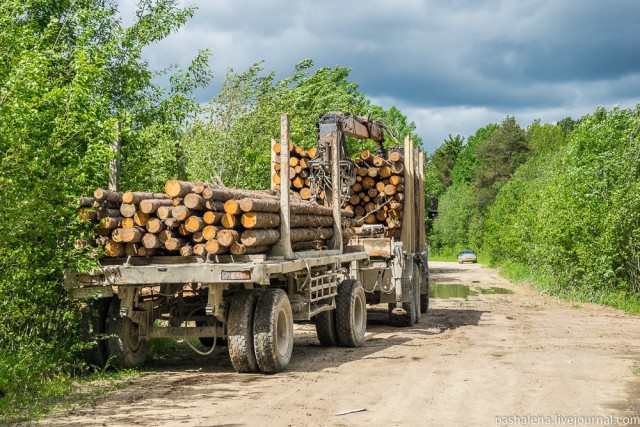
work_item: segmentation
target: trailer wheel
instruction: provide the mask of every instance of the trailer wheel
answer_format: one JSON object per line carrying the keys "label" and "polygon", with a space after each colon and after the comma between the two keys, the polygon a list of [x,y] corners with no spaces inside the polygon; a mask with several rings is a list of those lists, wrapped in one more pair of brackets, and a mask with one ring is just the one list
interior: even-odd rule
{"label": "trailer wheel", "polygon": [[357,280],[349,279],[341,282],[338,287],[338,294],[336,297],[336,325],[339,343],[343,346],[348,347],[359,347],[363,345],[365,340],[367,313],[366,306],[366,297],[363,288]]}
{"label": "trailer wheel", "polygon": [[332,310],[321,312],[314,317],[314,320],[316,332],[321,345],[326,346],[339,346],[339,340],[336,325],[336,310],[332,309]]}
{"label": "trailer wheel", "polygon": [[251,290],[239,290],[231,299],[227,321],[227,336],[229,355],[233,366],[236,371],[240,373],[246,373],[257,372],[259,369],[254,350],[253,331],[254,314],[257,298],[255,291]]}
{"label": "trailer wheel", "polygon": [[429,304],[429,277],[428,273],[424,272],[421,276],[422,283],[426,283],[426,293],[421,293],[420,296],[420,306],[421,312],[424,316],[428,314]]}
{"label": "trailer wheel", "polygon": [[106,333],[110,335],[107,339],[107,349],[111,358],[110,363],[117,367],[124,368],[129,368],[143,365],[147,357],[149,346],[149,341],[140,337],[140,326],[127,317],[120,315],[120,309],[121,301],[116,295],[111,302],[106,320]]}
{"label": "trailer wheel", "polygon": [[272,288],[262,291],[257,303],[254,321],[254,344],[258,365],[262,372],[269,374],[277,373],[286,369],[291,358],[293,347],[293,317],[291,307],[286,293],[282,289]]}
{"label": "trailer wheel", "polygon": [[86,343],[94,343],[88,348],[83,351],[84,359],[90,364],[101,368],[106,365],[109,357],[104,337],[106,324],[107,315],[112,298],[92,298],[87,301],[82,313],[81,334],[82,341]]}

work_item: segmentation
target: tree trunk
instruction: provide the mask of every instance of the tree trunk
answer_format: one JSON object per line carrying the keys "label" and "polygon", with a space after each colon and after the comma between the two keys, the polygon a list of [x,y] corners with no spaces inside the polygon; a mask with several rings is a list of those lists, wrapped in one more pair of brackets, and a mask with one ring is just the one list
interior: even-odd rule
{"label": "tree trunk", "polygon": [[240,243],[234,242],[230,247],[230,253],[234,255],[249,254],[254,254],[263,253],[267,252],[270,248],[269,246],[260,246],[248,247]]}

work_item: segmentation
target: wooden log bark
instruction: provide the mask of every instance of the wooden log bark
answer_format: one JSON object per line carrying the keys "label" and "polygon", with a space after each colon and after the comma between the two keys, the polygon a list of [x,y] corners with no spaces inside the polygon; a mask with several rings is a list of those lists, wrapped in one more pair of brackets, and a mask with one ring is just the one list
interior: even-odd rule
{"label": "wooden log bark", "polygon": [[[88,207],[82,207],[76,210],[76,215],[78,219],[82,222],[94,222],[98,220],[98,215],[95,209]],[[116,216],[120,217],[119,210]]]}
{"label": "wooden log bark", "polygon": [[275,229],[262,229],[258,230],[245,230],[242,234],[240,239],[242,243],[246,246],[251,247],[255,246],[272,245],[277,243],[280,238],[280,234],[279,230]]}
{"label": "wooden log bark", "polygon": [[327,240],[333,237],[333,228],[321,228],[317,229],[301,228],[291,228],[291,241],[292,243],[313,241],[318,240]]}
{"label": "wooden log bark", "polygon": [[121,217],[107,217],[100,220],[98,227],[104,229],[112,230],[121,227],[123,218]]}
{"label": "wooden log bark", "polygon": [[128,243],[132,242],[134,243],[141,242],[142,238],[145,233],[144,229],[140,227],[134,226],[135,227],[119,229],[117,230],[123,230],[119,233],[124,243]]}
{"label": "wooden log bark", "polygon": [[111,240],[109,240],[104,246],[105,254],[109,257],[122,257],[125,253],[125,244]]}
{"label": "wooden log bark", "polygon": [[232,198],[241,198],[245,197],[260,198],[277,198],[277,195],[273,191],[253,190],[227,189],[207,187],[203,192],[203,197],[207,200],[223,201],[224,202]]}
{"label": "wooden log bark", "polygon": [[140,202],[139,207],[140,211],[148,214],[152,214],[158,211],[162,207],[169,207],[173,205],[173,201],[169,199],[145,199]]}
{"label": "wooden log bark", "polygon": [[122,194],[122,202],[132,204],[139,204],[142,200],[151,199],[169,199],[169,195],[162,193],[140,192],[128,191]]}
{"label": "wooden log bark", "polygon": [[169,230],[164,230],[158,234],[158,237],[160,241],[164,244],[168,239],[176,237],[175,233],[173,231]]}
{"label": "wooden log bark", "polygon": [[205,205],[206,209],[217,212],[224,212],[224,202],[222,202],[211,200],[207,200]]}
{"label": "wooden log bark", "polygon": [[205,223],[211,225],[220,224],[222,219],[223,218],[225,214],[220,212],[206,211],[203,216],[203,219]]}
{"label": "wooden log bark", "polygon": [[189,182],[176,180],[169,180],[165,185],[165,192],[168,196],[173,197],[182,198],[191,193],[195,185],[193,182]]}
{"label": "wooden log bark", "polygon": [[234,255],[251,254],[266,253],[270,248],[270,246],[260,246],[248,247],[241,243],[235,242],[230,246],[230,253]]}
{"label": "wooden log bark", "polygon": [[224,229],[219,231],[216,238],[219,244],[226,247],[230,247],[234,242],[238,242],[240,239],[240,233],[236,230],[228,229]]}
{"label": "wooden log bark", "polygon": [[82,196],[78,198],[78,202],[77,203],[79,207],[92,207],[96,199],[92,197],[88,197]]}
{"label": "wooden log bark", "polygon": [[170,229],[176,228],[180,225],[180,221],[175,218],[171,217],[164,220],[164,222],[167,228],[172,228]]}
{"label": "wooden log bark", "polygon": [[162,206],[157,209],[156,214],[156,215],[159,219],[164,220],[168,218],[172,218],[172,214],[171,214],[174,207],[172,206]]}
{"label": "wooden log bark", "polygon": [[202,210],[206,209],[206,201],[200,194],[191,193],[184,196],[183,203],[187,208],[195,210]]}
{"label": "wooden log bark", "polygon": [[107,217],[121,217],[119,209],[101,208],[99,208],[95,210],[97,215],[97,219],[100,220]]}
{"label": "wooden log bark", "polygon": [[178,233],[182,236],[189,236],[191,233],[186,229],[185,224],[186,223],[180,223],[178,227]]}
{"label": "wooden log bark", "polygon": [[[258,200],[251,198],[243,198],[238,202],[243,212],[263,212],[276,213],[280,211],[280,204],[279,200],[265,199]],[[290,203],[291,214],[294,214],[332,216],[332,208],[322,206],[309,202],[305,202],[301,201]],[[341,210],[342,216],[349,217],[353,217],[353,213],[346,210]]]}
{"label": "wooden log bark", "polygon": [[125,255],[128,256],[140,256],[139,252],[140,248],[145,248],[139,243],[134,243],[130,242],[125,245]]}
{"label": "wooden log bark", "polygon": [[[105,190],[101,188],[97,188],[94,192],[94,198],[98,201],[104,201],[118,204],[122,203],[122,193],[114,191]],[[124,252],[124,247],[123,250]]]}
{"label": "wooden log bark", "polygon": [[314,228],[319,227],[332,227],[334,222],[333,217],[323,216],[301,215],[292,215],[290,219],[290,226],[294,228],[310,227]]}
{"label": "wooden log bark", "polygon": [[205,240],[204,235],[202,231],[197,231],[196,233],[195,231],[192,237],[192,241],[196,243],[203,243]]}
{"label": "wooden log bark", "polygon": [[241,222],[244,227],[248,229],[254,229],[275,228],[280,225],[280,214],[258,212],[248,212],[243,214],[241,218]]}

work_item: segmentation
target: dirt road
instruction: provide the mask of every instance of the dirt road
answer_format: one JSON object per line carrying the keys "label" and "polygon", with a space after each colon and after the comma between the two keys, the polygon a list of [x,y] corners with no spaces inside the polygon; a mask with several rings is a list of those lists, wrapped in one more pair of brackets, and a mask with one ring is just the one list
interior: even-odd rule
{"label": "dirt road", "polygon": [[529,286],[512,284],[500,278],[495,271],[482,266],[431,262],[432,280],[438,284],[465,284],[479,291],[497,287],[513,290],[514,294],[479,293],[465,298],[432,299],[430,312],[413,328],[397,329],[386,325],[386,310],[376,309],[369,312],[368,339],[363,348],[353,349],[320,347],[312,326],[297,326],[292,362],[287,372],[271,376],[234,374],[224,347],[207,358],[191,357],[182,365],[176,360],[161,363],[148,374],[122,389],[96,398],[87,406],[53,414],[43,421],[46,425],[294,425],[484,425],[512,421],[522,425],[552,419],[554,426],[571,420],[555,416],[614,417],[609,425],[627,421],[615,417],[640,416],[640,318],[599,306],[564,302],[535,292]]}

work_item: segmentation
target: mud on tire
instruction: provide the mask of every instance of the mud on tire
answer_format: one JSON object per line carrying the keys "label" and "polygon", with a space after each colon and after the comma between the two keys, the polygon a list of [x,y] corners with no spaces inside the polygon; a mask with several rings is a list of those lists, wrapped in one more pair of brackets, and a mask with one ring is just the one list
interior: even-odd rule
{"label": "mud on tire", "polygon": [[124,368],[129,368],[143,365],[147,357],[149,346],[149,341],[140,338],[139,331],[140,327],[129,318],[120,315],[120,310],[121,300],[115,295],[110,304],[106,321],[106,333],[111,336],[107,338],[106,344],[110,358],[110,363],[117,367]]}
{"label": "mud on tire", "polygon": [[363,288],[357,280],[349,279],[340,283],[338,287],[338,294],[336,297],[336,327],[339,342],[341,346],[350,347],[359,347],[363,345],[365,340],[367,313],[366,306],[366,298]]}
{"label": "mud on tire", "polygon": [[227,338],[229,354],[232,364],[235,370],[240,373],[244,373],[257,372],[259,369],[254,350],[253,331],[254,312],[256,307],[257,297],[256,292],[252,290],[239,290],[231,299],[227,321]]}
{"label": "mud on tire", "polygon": [[263,373],[272,374],[285,370],[291,358],[293,346],[293,315],[287,295],[282,289],[272,288],[261,292],[256,307],[253,330],[254,334],[254,347],[259,368]]}
{"label": "mud on tire", "polygon": [[317,336],[322,346],[338,346],[340,342],[339,341],[336,325],[336,310],[328,310],[330,311],[325,311],[318,314],[314,317],[314,322]]}

